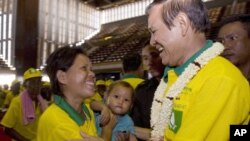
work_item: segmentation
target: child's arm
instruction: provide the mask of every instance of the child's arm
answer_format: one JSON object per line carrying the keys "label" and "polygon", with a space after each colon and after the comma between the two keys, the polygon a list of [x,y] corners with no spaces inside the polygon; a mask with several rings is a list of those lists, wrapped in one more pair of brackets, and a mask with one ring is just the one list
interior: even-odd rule
{"label": "child's arm", "polygon": [[110,117],[112,113],[109,109],[103,102],[97,101],[92,101],[90,104],[91,108],[95,111],[97,111],[101,112],[100,122],[102,126],[107,124],[109,122],[110,118]]}
{"label": "child's arm", "polygon": [[106,141],[111,141],[112,137],[112,131],[115,126],[117,122],[117,117],[112,115],[110,118],[109,122],[107,123],[109,124],[107,124],[103,126],[102,125],[102,129],[101,138],[102,138]]}

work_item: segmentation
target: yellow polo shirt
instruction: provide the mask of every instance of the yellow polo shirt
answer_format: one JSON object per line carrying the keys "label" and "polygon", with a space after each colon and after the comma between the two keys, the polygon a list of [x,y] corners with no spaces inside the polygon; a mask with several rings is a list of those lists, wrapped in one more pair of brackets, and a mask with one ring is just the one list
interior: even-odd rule
{"label": "yellow polo shirt", "polygon": [[4,106],[8,105],[9,106],[12,100],[15,96],[14,94],[13,96],[13,92],[9,91],[6,96],[3,104],[4,104]]}
{"label": "yellow polo shirt", "polygon": [[[207,65],[203,67],[174,100],[173,111],[170,123],[165,132],[164,141],[172,140],[177,141],[216,141],[214,140],[223,141],[229,140],[230,129],[230,125],[237,124],[235,125],[247,124],[249,120],[250,102],[250,95],[248,82],[237,68],[227,60],[218,56],[210,61]],[[169,71],[165,75],[169,81],[175,81],[181,73],[176,68],[175,71]]]}
{"label": "yellow polo shirt", "polygon": [[[8,109],[1,122],[2,125],[9,128],[12,128],[20,134],[26,138],[30,140],[34,140],[36,137],[37,128],[38,124],[39,117],[40,117],[42,112],[39,107],[36,108],[35,115],[36,118],[35,121],[29,124],[24,126],[23,121],[23,114],[21,109],[21,105],[20,96],[15,96],[17,97],[14,97],[11,103],[9,108]],[[35,103],[33,103],[33,106],[35,106]]]}
{"label": "yellow polo shirt", "polygon": [[129,83],[133,88],[135,90],[138,85],[144,81],[144,79],[140,78],[133,74],[125,74],[122,79],[122,81],[125,81]]}
{"label": "yellow polo shirt", "polygon": [[53,103],[44,113],[41,117],[38,128],[37,141],[62,141],[70,139],[82,139],[80,132],[81,130],[86,133],[92,136],[97,136],[97,131],[96,131],[94,115],[88,104],[86,104],[91,116],[86,120],[85,120],[83,125],[79,126],[78,125],[75,121],[70,118],[68,114],[57,105]]}

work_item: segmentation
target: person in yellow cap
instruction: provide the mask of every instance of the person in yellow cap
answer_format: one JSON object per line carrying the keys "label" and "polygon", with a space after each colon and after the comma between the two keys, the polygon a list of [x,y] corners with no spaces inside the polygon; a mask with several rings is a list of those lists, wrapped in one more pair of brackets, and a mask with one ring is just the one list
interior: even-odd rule
{"label": "person in yellow cap", "polygon": [[20,90],[21,83],[17,80],[14,80],[11,85],[10,90],[6,95],[3,105],[4,105],[4,108],[8,108],[13,98],[19,94]]}
{"label": "person in yellow cap", "polygon": [[31,68],[26,71],[25,72],[23,77],[24,79],[24,85],[25,89],[24,90],[21,94],[14,98],[13,99],[8,109],[1,122],[1,123],[5,128],[5,132],[11,137],[16,140],[35,140],[37,132],[38,120],[42,113],[46,108],[47,106],[47,102],[42,98],[40,94],[41,84],[41,80],[42,76],[40,71],[33,68]]}
{"label": "person in yellow cap", "polygon": [[111,79],[107,79],[105,82],[106,87],[108,88],[114,81]]}
{"label": "person in yellow cap", "polygon": [[52,101],[52,95],[51,86],[49,82],[45,81],[43,82],[42,83],[41,92],[41,96],[45,99],[51,103]]}
{"label": "person in yellow cap", "polygon": [[100,79],[101,80],[97,80],[96,83],[97,91],[99,95],[103,98],[104,96],[104,94],[106,90],[106,84],[104,80]]}
{"label": "person in yellow cap", "polygon": [[8,93],[10,93],[9,86],[6,84],[5,83],[1,89],[0,102],[0,106],[1,108],[5,108],[4,103],[5,100]]}

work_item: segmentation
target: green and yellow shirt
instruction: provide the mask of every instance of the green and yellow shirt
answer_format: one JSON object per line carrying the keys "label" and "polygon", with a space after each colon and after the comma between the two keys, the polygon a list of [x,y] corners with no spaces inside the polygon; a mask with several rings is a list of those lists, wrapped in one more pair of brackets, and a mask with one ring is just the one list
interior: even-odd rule
{"label": "green and yellow shirt", "polygon": [[[177,141],[210,141],[221,140],[219,141],[229,140],[230,125],[237,124],[247,124],[249,120],[248,116],[250,109],[250,95],[248,82],[237,68],[227,60],[222,57],[218,56],[208,62],[190,81],[178,96],[174,100],[173,111],[169,126],[165,132],[164,141],[172,140]],[[164,77],[168,84],[168,87],[172,85],[176,81],[178,77],[190,63],[194,61],[203,51],[212,46],[212,42],[208,41],[205,47],[195,54],[185,63],[181,66],[174,68],[166,68],[165,70]]]}

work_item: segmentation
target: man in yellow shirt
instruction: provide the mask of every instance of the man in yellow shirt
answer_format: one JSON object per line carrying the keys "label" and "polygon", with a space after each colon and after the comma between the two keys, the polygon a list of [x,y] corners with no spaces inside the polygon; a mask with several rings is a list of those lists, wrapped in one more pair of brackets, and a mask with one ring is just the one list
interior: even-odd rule
{"label": "man in yellow shirt", "polygon": [[225,47],[226,48],[223,53],[222,56],[228,59],[241,70],[243,74],[248,80],[250,83],[250,27],[249,29],[250,21],[250,14],[245,14],[247,15],[240,14],[242,15],[236,15],[230,16],[226,18],[221,22],[220,29],[219,31],[217,40],[222,43]]}
{"label": "man in yellow shirt", "polygon": [[1,123],[5,128],[5,132],[13,138],[13,139],[18,140],[35,140],[36,136],[37,127],[39,118],[40,117],[43,110],[47,107],[46,103],[39,94],[40,94],[41,80],[42,75],[40,71],[33,68],[31,68],[26,71],[25,72],[23,77],[24,79],[24,85],[26,89],[19,95],[13,99],[6,113],[1,122]]}
{"label": "man in yellow shirt", "polygon": [[[232,62],[233,64],[239,68],[250,84],[250,27],[249,29],[250,21],[250,14],[242,15],[244,14],[238,14],[240,15],[236,15],[230,16],[226,18],[221,22],[220,29],[219,31],[217,40],[223,44],[226,48],[223,53],[222,56],[226,58]],[[250,118],[249,119],[249,125],[250,123]],[[250,113],[249,112],[249,117],[250,117]]]}
{"label": "man in yellow shirt", "polygon": [[152,130],[151,135],[151,139],[155,141],[163,140],[188,141],[210,141],[221,140],[219,141],[229,140],[230,126],[231,124],[243,125],[248,123],[248,116],[250,109],[250,105],[249,84],[240,71],[232,64],[224,58],[219,56],[224,51],[224,46],[219,43],[214,43],[210,40],[206,40],[205,32],[209,26],[209,21],[206,9],[204,3],[200,0],[154,0],[149,6],[147,10],[148,20],[148,27],[151,33],[151,38],[150,43],[158,49],[164,65],[169,66],[165,68],[165,72],[161,81],[156,91],[151,110],[151,124]]}

